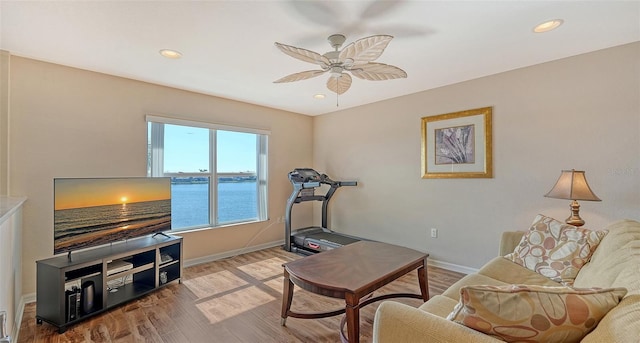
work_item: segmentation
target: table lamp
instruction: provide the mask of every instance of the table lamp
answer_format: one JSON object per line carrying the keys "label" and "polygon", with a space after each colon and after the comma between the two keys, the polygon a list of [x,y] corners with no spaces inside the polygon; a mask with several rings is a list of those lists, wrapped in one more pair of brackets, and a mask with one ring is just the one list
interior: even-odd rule
{"label": "table lamp", "polygon": [[587,182],[584,171],[577,171],[573,169],[569,170],[562,170],[559,178],[554,186],[548,193],[544,195],[546,197],[572,200],[570,207],[572,214],[564,221],[568,224],[575,226],[582,226],[585,222],[579,215],[579,205],[577,200],[598,201],[602,201],[592,191]]}

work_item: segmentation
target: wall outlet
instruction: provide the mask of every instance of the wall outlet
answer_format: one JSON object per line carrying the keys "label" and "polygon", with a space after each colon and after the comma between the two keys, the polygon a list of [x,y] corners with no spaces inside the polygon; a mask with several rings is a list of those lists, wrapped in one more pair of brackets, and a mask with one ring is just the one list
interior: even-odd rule
{"label": "wall outlet", "polygon": [[436,228],[431,228],[430,230],[430,234],[431,238],[437,238],[438,234],[438,229]]}

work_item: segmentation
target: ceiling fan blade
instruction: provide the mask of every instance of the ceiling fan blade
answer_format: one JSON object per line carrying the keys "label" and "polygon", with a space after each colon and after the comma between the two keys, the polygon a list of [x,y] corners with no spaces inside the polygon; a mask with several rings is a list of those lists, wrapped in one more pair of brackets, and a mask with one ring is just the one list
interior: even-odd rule
{"label": "ceiling fan blade", "polygon": [[327,82],[327,88],[332,91],[338,94],[342,94],[347,91],[350,87],[352,82],[352,78],[347,73],[342,73],[340,77],[330,77]]}
{"label": "ceiling fan blade", "polygon": [[[381,17],[385,15],[392,11],[397,7],[402,6],[402,1],[372,1],[362,12],[360,15],[360,20],[369,20],[374,19],[377,17]],[[385,32],[384,30],[380,32]]]}
{"label": "ceiling fan blade", "polygon": [[313,70],[309,71],[305,71],[289,75],[274,81],[274,83],[278,83],[291,82],[303,80],[315,77],[325,73],[327,71],[323,70]]}
{"label": "ceiling fan blade", "polygon": [[343,61],[347,59],[352,59],[355,64],[361,64],[375,60],[382,54],[389,43],[393,38],[393,36],[387,35],[376,35],[360,39],[346,46],[339,54],[339,60]]}
{"label": "ceiling fan blade", "polygon": [[403,70],[397,67],[390,65],[381,63],[369,62],[370,63],[359,65],[353,66],[353,68],[348,70],[355,76],[362,79],[374,81],[395,79],[400,78],[407,78],[407,73]]}
{"label": "ceiling fan blade", "polygon": [[306,49],[300,48],[295,47],[275,42],[276,47],[286,54],[297,59],[307,62],[312,63],[319,65],[324,69],[329,67],[330,61],[324,56],[315,52]]}

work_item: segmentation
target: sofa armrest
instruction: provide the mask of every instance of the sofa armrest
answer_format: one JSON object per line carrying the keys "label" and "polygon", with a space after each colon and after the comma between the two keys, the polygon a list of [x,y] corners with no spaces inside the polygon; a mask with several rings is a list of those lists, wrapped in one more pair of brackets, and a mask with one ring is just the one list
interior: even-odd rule
{"label": "sofa armrest", "polygon": [[502,233],[500,244],[499,256],[503,256],[508,254],[514,252],[516,247],[520,242],[525,233],[526,232],[520,231],[506,231]]}
{"label": "sofa armrest", "polygon": [[474,342],[488,342],[495,343],[501,341],[464,326],[413,307],[400,303],[392,301],[386,301],[381,303],[376,312],[374,320],[373,333],[373,343],[385,343],[398,342],[405,343],[409,342],[414,343]]}

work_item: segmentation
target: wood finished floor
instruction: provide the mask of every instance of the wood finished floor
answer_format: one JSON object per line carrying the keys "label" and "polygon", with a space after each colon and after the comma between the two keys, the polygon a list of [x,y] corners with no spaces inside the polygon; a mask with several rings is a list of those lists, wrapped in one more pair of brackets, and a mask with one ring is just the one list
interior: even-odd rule
{"label": "wood finished floor", "polygon": [[[280,342],[340,342],[339,325],[343,315],[321,319],[308,319],[288,318],[286,328],[280,325],[283,278],[282,264],[302,257],[276,247],[246,254],[227,259],[185,268],[182,284],[175,282],[146,296],[96,316],[70,328],[64,334],[58,334],[55,327],[46,323],[37,326],[35,318],[36,306],[34,302],[26,305],[20,330],[18,343],[54,342],[161,342],[165,343],[204,342],[245,342],[249,343]],[[295,287],[292,310],[310,312],[326,311],[344,307],[344,301],[316,295]],[[429,266],[428,273],[430,296],[440,294],[449,286],[461,278],[463,274]],[[382,288],[376,294],[403,292],[420,293],[416,272],[412,272]],[[363,307],[360,312],[361,342],[372,342],[372,320],[379,302]],[[423,302],[417,299],[399,299],[393,299],[416,307]]]}

